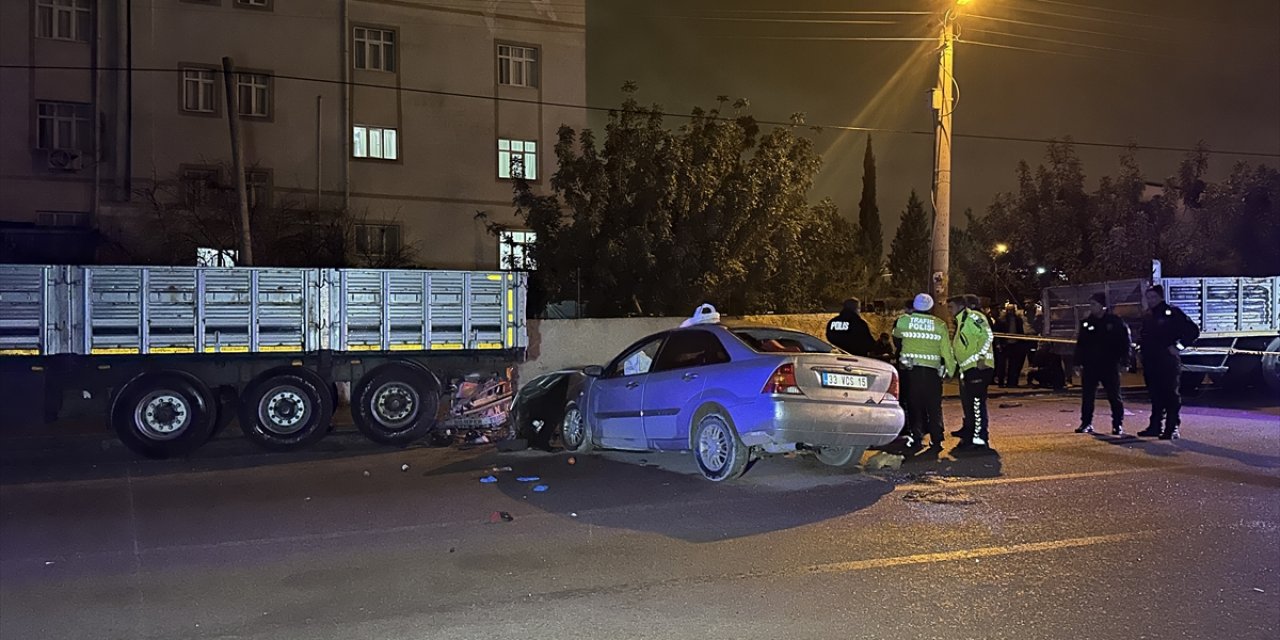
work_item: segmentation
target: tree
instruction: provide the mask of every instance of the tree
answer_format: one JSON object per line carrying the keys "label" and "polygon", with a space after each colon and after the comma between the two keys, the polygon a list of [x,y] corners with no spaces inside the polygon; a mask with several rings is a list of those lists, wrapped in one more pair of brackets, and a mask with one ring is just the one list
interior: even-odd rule
{"label": "tree", "polygon": [[926,290],[928,284],[929,254],[931,231],[931,221],[916,193],[913,189],[891,245],[888,264],[893,286],[899,293],[908,294]]}
{"label": "tree", "polygon": [[602,146],[592,131],[561,127],[555,147],[558,168],[550,181],[551,193],[538,195],[522,180],[515,187],[514,205],[537,238],[530,255],[538,267],[532,276],[549,300],[573,299],[580,292],[588,316],[685,314],[699,302],[710,301],[730,313],[806,311],[826,306],[843,285],[840,271],[853,261],[854,232],[829,201],[810,206],[808,194],[821,163],[811,140],[803,135],[803,115],[793,114],[792,124],[764,132],[746,112],[749,103],[721,98],[714,109],[694,109],[688,122],[677,130],[665,129],[661,108],[643,106],[635,99],[635,86],[628,84],[624,104],[610,113]]}
{"label": "tree", "polygon": [[872,277],[878,277],[883,257],[883,238],[882,225],[877,204],[876,163],[872,145],[872,138],[868,136],[863,165],[864,171],[862,190],[859,206],[858,231],[858,252],[866,262]]}

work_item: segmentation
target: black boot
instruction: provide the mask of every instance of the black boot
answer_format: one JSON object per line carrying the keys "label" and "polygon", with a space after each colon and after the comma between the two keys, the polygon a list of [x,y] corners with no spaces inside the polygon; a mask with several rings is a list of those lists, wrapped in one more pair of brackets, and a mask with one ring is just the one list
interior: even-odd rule
{"label": "black boot", "polygon": [[1083,424],[1075,430],[1075,433],[1090,434],[1094,433],[1094,429],[1091,424]]}
{"label": "black boot", "polygon": [[1138,437],[1158,437],[1163,435],[1162,431],[1159,425],[1150,425],[1149,427],[1137,433]]}
{"label": "black boot", "polygon": [[1164,430],[1159,436],[1159,440],[1177,440],[1180,436],[1177,425]]}

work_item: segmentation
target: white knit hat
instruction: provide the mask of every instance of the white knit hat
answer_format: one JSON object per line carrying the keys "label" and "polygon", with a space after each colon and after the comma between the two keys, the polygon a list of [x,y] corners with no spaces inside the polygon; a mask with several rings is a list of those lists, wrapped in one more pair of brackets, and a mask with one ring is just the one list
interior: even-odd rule
{"label": "white knit hat", "polygon": [[913,308],[919,312],[927,312],[933,308],[934,304],[934,300],[930,295],[922,293],[916,296],[913,303]]}

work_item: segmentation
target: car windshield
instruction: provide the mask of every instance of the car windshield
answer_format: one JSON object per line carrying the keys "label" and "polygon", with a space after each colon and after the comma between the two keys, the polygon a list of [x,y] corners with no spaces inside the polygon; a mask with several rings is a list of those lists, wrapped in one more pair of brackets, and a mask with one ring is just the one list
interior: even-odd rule
{"label": "car windshield", "polygon": [[835,353],[835,347],[815,337],[800,332],[782,329],[752,327],[732,329],[732,333],[753,350],[762,353]]}

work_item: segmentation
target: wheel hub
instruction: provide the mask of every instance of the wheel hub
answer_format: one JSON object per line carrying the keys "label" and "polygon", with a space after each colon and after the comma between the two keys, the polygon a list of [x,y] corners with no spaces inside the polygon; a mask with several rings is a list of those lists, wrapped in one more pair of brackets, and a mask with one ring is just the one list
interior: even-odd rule
{"label": "wheel hub", "polygon": [[272,390],[263,396],[263,400],[259,407],[259,415],[264,426],[274,432],[286,435],[295,432],[303,426],[308,416],[307,401],[299,390],[292,387],[281,387]]}
{"label": "wheel hub", "polygon": [[718,471],[724,467],[727,462],[729,446],[725,430],[719,424],[713,424],[704,429],[699,439],[699,456],[710,471]]}
{"label": "wheel hub", "polygon": [[383,385],[374,393],[372,407],[376,419],[385,425],[394,428],[404,427],[410,423],[416,418],[418,410],[417,393],[410,387],[400,382],[392,382]]}
{"label": "wheel hub", "polygon": [[158,390],[147,395],[139,403],[135,418],[135,425],[141,434],[153,440],[166,440],[176,438],[189,424],[191,411],[185,398],[176,392],[167,390]]}

